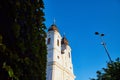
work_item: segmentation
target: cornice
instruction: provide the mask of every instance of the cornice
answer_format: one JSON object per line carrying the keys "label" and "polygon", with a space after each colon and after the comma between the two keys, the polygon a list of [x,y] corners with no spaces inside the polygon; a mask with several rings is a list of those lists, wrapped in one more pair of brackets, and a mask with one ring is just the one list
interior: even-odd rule
{"label": "cornice", "polygon": [[[64,67],[57,62],[55,61],[51,61],[53,62],[49,62],[48,61],[47,66],[55,65],[59,68],[63,70],[65,72],[69,74],[74,78],[75,78],[75,75],[69,70],[65,67]],[[53,68],[54,70],[54,67]]]}

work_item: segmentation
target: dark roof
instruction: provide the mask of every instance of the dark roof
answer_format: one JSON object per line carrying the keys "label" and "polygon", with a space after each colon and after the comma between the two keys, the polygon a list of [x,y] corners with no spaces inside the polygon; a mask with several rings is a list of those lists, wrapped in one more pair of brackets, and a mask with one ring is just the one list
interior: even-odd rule
{"label": "dark roof", "polygon": [[62,38],[61,44],[63,44],[68,45],[68,41],[65,36]]}
{"label": "dark roof", "polygon": [[52,24],[50,28],[49,27],[48,31],[58,31],[59,33],[59,31],[56,25],[54,24]]}

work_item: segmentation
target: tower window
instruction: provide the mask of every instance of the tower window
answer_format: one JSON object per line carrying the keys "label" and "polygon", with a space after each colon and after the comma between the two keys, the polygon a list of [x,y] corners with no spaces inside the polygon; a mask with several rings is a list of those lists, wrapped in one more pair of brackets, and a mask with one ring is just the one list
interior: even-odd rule
{"label": "tower window", "polygon": [[57,56],[58,59],[61,57]]}
{"label": "tower window", "polygon": [[70,51],[68,54],[68,55],[70,59]]}
{"label": "tower window", "polygon": [[59,47],[59,40],[57,40],[57,44]]}
{"label": "tower window", "polygon": [[47,44],[50,44],[51,38],[48,38]]}
{"label": "tower window", "polygon": [[61,51],[61,54],[64,54],[64,51]]}
{"label": "tower window", "polygon": [[69,68],[72,69],[72,67]]}

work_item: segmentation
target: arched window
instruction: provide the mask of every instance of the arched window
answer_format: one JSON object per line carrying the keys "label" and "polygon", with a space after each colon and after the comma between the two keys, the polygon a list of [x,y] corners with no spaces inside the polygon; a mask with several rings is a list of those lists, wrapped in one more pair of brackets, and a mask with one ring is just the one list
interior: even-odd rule
{"label": "arched window", "polygon": [[51,38],[48,38],[47,43],[48,44],[50,44]]}
{"label": "arched window", "polygon": [[68,55],[70,59],[70,51],[68,54]]}
{"label": "arched window", "polygon": [[57,56],[58,59],[61,57]]}
{"label": "arched window", "polygon": [[59,47],[59,40],[57,38],[57,44]]}

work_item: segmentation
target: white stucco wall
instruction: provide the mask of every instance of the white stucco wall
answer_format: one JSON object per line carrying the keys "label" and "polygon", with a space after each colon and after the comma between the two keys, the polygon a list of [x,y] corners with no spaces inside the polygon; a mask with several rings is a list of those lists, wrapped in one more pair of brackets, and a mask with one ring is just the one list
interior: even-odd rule
{"label": "white stucco wall", "polygon": [[[50,39],[50,44],[47,45],[47,52],[48,50],[47,61],[47,68],[46,72],[47,74],[46,79],[49,80],[74,80],[75,76],[74,77],[73,71],[72,60],[71,60],[72,58],[71,53],[71,49],[69,45],[61,45],[61,42],[62,38],[60,34],[58,33],[60,32],[54,31],[49,31],[47,34],[46,42],[47,41],[49,37],[51,40]],[[57,40],[59,40],[59,47],[57,44]],[[63,53],[65,54],[61,54],[61,51],[65,52]],[[70,52],[70,56],[69,58],[69,54]],[[45,43],[47,44],[47,42]]]}

